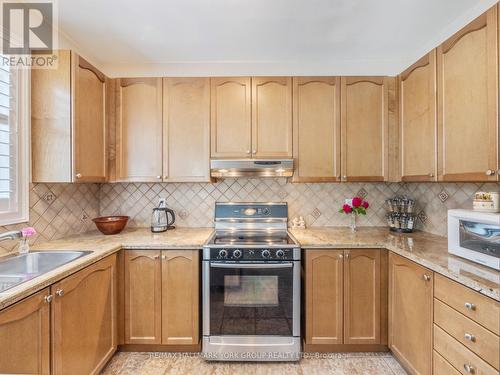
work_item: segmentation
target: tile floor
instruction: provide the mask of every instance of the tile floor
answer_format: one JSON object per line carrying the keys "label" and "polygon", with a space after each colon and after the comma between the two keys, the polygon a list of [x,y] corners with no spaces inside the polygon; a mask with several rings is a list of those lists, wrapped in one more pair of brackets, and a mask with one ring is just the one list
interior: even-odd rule
{"label": "tile floor", "polygon": [[250,374],[261,375],[285,374],[290,375],[328,374],[333,375],[402,375],[407,374],[390,353],[317,353],[321,358],[312,353],[298,363],[247,363],[207,362],[197,356],[184,356],[174,353],[130,353],[118,352],[101,374],[106,375],[118,374],[123,375],[161,375],[165,374],[186,375],[203,375],[207,374],[214,375]]}

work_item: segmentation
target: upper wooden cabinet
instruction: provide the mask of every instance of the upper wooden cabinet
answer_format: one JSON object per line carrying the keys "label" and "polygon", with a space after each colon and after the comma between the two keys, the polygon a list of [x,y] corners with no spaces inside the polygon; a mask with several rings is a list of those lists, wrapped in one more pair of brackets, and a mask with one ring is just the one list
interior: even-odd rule
{"label": "upper wooden cabinet", "polygon": [[341,177],[340,164],[340,77],[293,77],[293,151],[295,162],[295,170],[293,180],[297,182],[317,182],[340,181]]}
{"label": "upper wooden cabinet", "polygon": [[385,181],[388,177],[388,83],[389,77],[341,77],[341,151],[342,181]]}
{"label": "upper wooden cabinet", "polygon": [[436,54],[433,50],[398,76],[400,109],[399,113],[401,180],[406,181],[437,181],[437,126],[436,69]]}
{"label": "upper wooden cabinet", "polygon": [[118,89],[116,103],[117,124],[116,135],[116,181],[154,182],[161,181],[163,173],[162,166],[162,78],[123,78],[118,80]]}
{"label": "upper wooden cabinet", "polygon": [[390,252],[389,257],[389,346],[394,354],[408,371],[413,374],[430,375],[432,371],[432,339],[433,317],[433,273],[411,261]]}
{"label": "upper wooden cabinet", "polygon": [[497,179],[498,160],[497,151],[498,96],[497,37],[497,9],[495,6],[458,32],[437,48],[439,152],[438,172],[440,181],[492,181]]}
{"label": "upper wooden cabinet", "polygon": [[292,157],[292,79],[288,77],[239,77],[235,78],[211,78],[211,156],[215,158],[285,158]]}
{"label": "upper wooden cabinet", "polygon": [[251,157],[251,91],[251,77],[235,77],[233,78],[211,78],[211,156],[221,158],[244,158]]}
{"label": "upper wooden cabinet", "polygon": [[1,353],[0,360],[0,373],[5,374],[34,374],[47,375],[51,373],[50,367],[50,292],[47,288],[17,303],[0,312],[0,349]]}
{"label": "upper wooden cabinet", "polygon": [[292,158],[292,79],[289,77],[252,77],[252,156],[258,158]]}
{"label": "upper wooden cabinet", "polygon": [[163,169],[164,181],[173,182],[199,181],[204,182],[210,181],[210,168],[209,164],[210,152],[210,78],[164,78],[163,93],[164,113],[163,117],[164,127],[163,136],[164,154]]}
{"label": "upper wooden cabinet", "polygon": [[52,309],[51,308],[53,342],[52,347],[52,374],[98,374],[116,350],[116,255],[111,255],[76,273],[51,286],[51,292],[54,297]]}
{"label": "upper wooden cabinet", "polygon": [[104,182],[106,178],[106,122],[105,100],[106,80],[104,75],[77,54],[66,50],[59,50],[58,55],[58,69],[34,69],[31,73],[31,119],[32,159],[32,182]]}

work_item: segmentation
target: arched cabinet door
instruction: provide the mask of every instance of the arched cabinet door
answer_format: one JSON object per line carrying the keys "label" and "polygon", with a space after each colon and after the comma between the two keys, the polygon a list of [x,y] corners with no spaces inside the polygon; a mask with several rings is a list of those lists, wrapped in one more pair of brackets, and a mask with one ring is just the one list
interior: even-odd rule
{"label": "arched cabinet door", "polygon": [[160,255],[161,251],[157,250],[125,250],[125,257],[125,344],[161,344],[161,266]]}
{"label": "arched cabinet door", "polygon": [[225,77],[223,78],[211,78],[211,157],[218,158],[247,158],[251,157],[251,77]]}
{"label": "arched cabinet door", "polygon": [[163,250],[162,256],[162,344],[169,345],[197,345],[200,339],[199,331],[199,250]]}
{"label": "arched cabinet door", "polygon": [[388,131],[389,101],[388,88],[392,77],[341,77],[341,147],[342,181],[385,181],[388,177]]}
{"label": "arched cabinet door", "polygon": [[434,49],[398,76],[400,109],[399,109],[401,176],[402,181],[437,181],[437,130],[436,75],[436,53]]}
{"label": "arched cabinet door", "polygon": [[438,165],[439,181],[496,181],[498,165],[497,150],[498,97],[497,34],[497,7],[495,6],[454,35],[437,48],[438,106],[438,119],[439,161]]}

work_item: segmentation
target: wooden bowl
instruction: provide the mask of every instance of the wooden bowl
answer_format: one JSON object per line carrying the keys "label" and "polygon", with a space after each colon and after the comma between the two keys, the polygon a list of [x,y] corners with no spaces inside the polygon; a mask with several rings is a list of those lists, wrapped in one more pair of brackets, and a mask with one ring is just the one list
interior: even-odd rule
{"label": "wooden bowl", "polygon": [[98,217],[91,220],[96,224],[98,230],[102,233],[106,235],[111,235],[120,233],[125,227],[130,216],[104,216],[102,217]]}

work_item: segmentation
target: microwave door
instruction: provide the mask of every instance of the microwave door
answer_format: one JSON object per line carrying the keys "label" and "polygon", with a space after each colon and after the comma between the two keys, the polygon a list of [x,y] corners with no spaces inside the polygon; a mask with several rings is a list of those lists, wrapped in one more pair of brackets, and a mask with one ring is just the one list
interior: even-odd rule
{"label": "microwave door", "polygon": [[493,225],[463,220],[459,220],[459,235],[460,247],[471,250],[495,257],[500,259],[500,227]]}

